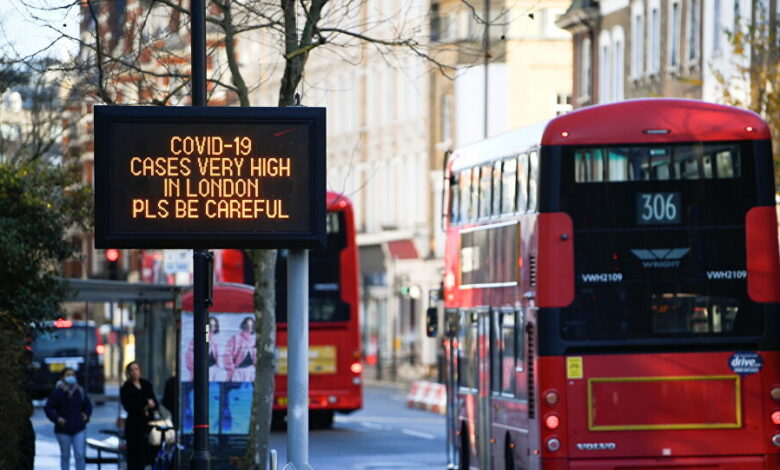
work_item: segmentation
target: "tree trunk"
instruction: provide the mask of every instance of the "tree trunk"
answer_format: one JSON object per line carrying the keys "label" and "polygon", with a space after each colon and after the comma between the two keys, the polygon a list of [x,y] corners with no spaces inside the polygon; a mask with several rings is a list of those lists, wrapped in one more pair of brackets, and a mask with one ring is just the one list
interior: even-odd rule
{"label": "tree trunk", "polygon": [[266,469],[269,450],[269,435],[271,427],[274,390],[274,376],[276,359],[275,270],[277,254],[276,250],[254,250],[250,252],[255,280],[254,303],[257,320],[255,324],[257,356],[251,419],[251,426],[246,456],[246,468]]}

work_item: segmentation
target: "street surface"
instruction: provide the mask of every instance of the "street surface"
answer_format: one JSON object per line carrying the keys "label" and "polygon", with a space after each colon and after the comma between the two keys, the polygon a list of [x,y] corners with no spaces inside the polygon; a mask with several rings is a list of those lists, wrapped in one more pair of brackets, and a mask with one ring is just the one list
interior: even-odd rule
{"label": "street surface", "polygon": [[[405,403],[406,390],[383,386],[373,386],[364,388],[364,409],[349,415],[337,415],[333,429],[311,431],[310,436],[310,463],[314,470],[373,470],[396,469],[432,469],[445,467],[445,430],[443,417],[427,411],[408,409]],[[53,426],[46,418],[41,407],[36,407],[33,422],[37,434],[36,449],[36,470],[59,470],[59,451],[53,431]],[[102,428],[113,428],[116,419],[118,402],[109,401],[104,405],[96,406],[88,431],[88,437],[102,438],[98,431]],[[271,438],[271,447],[278,452],[278,469],[281,470],[286,462],[286,435],[282,432],[274,432]],[[102,467],[113,470],[113,464]],[[93,455],[94,451],[88,451],[88,455]]]}

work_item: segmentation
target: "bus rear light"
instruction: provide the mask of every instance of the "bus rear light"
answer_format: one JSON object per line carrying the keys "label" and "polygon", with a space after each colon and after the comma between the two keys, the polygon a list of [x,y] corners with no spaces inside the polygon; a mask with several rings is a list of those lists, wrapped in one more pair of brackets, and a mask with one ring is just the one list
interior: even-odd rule
{"label": "bus rear light", "polygon": [[770,392],[771,397],[775,400],[779,400],[780,402],[780,386],[776,386],[772,388]]}
{"label": "bus rear light", "polygon": [[354,362],[350,367],[350,369],[353,373],[358,374],[362,373],[363,369],[362,364],[359,362]]}
{"label": "bus rear light", "polygon": [[553,406],[557,404],[559,399],[558,394],[554,391],[548,391],[544,396],[545,401],[549,406]]}
{"label": "bus rear light", "polygon": [[772,442],[775,446],[780,447],[780,434],[775,434],[772,438]]}
{"label": "bus rear light", "polygon": [[72,321],[60,318],[58,320],[54,321],[54,326],[57,328],[71,328],[73,325]]}
{"label": "bus rear light", "polygon": [[560,420],[558,416],[554,414],[549,414],[551,415],[546,416],[544,421],[547,428],[553,430],[557,428],[560,424]]}
{"label": "bus rear light", "polygon": [[780,425],[780,410],[776,410],[771,414],[771,418],[772,422],[776,425]]}
{"label": "bus rear light", "polygon": [[105,346],[101,344],[100,344],[96,346],[96,350],[97,354],[101,355],[105,353]]}
{"label": "bus rear light", "polygon": [[553,437],[548,439],[546,444],[549,451],[554,452],[558,451],[559,450],[561,445],[560,441],[556,438]]}

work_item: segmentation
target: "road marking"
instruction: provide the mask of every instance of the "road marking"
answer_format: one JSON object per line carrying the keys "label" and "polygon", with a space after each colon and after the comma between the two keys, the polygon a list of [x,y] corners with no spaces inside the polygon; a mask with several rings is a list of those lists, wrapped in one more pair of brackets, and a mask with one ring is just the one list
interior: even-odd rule
{"label": "road marking", "polygon": [[371,429],[380,430],[384,428],[383,426],[378,424],[367,422],[360,422],[361,425],[367,428]]}
{"label": "road marking", "polygon": [[422,438],[431,440],[435,439],[435,435],[418,431],[406,429],[402,429],[401,432],[402,433],[410,436]]}

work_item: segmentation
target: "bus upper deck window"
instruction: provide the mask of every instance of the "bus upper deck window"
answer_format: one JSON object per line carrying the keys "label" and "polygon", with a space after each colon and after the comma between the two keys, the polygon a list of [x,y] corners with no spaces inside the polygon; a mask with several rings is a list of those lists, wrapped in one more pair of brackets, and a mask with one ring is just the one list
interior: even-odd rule
{"label": "bus upper deck window", "polygon": [[529,167],[529,181],[528,196],[529,206],[528,208],[529,212],[534,212],[537,210],[538,196],[539,165],[539,156],[537,151],[532,151],[529,155],[530,164]]}
{"label": "bus upper deck window", "polygon": [[492,215],[498,215],[502,212],[501,209],[502,198],[501,194],[502,184],[501,174],[502,168],[502,161],[497,161],[493,163],[492,192]]}
{"label": "bus upper deck window", "polygon": [[459,176],[459,184],[460,190],[459,192],[460,202],[459,221],[463,222],[469,220],[471,197],[471,169],[468,169],[461,172]]}
{"label": "bus upper deck window", "polygon": [[480,183],[480,167],[473,167],[471,175],[471,200],[469,214],[469,220],[476,220],[479,216],[479,205]]}
{"label": "bus upper deck window", "polygon": [[629,181],[629,154],[630,150],[627,148],[610,148],[607,152],[607,167],[608,181],[615,182]]}
{"label": "bus upper deck window", "polygon": [[528,154],[522,154],[518,156],[517,163],[517,211],[523,213],[527,211],[528,195],[528,176],[529,172],[528,167]]}
{"label": "bus upper deck window", "polygon": [[515,158],[503,161],[502,179],[502,213],[511,213],[515,211],[516,205],[516,183],[517,161]]}
{"label": "bus upper deck window", "polygon": [[716,170],[719,178],[732,178],[740,176],[738,156],[734,150],[725,150],[716,154]]}
{"label": "bus upper deck window", "polygon": [[492,176],[493,170],[491,164],[481,166],[479,185],[479,212],[478,217],[483,218],[491,215],[492,201]]}
{"label": "bus upper deck window", "polygon": [[460,221],[460,199],[459,174],[457,173],[453,175],[450,186],[450,199],[449,203],[450,221],[456,223]]}

